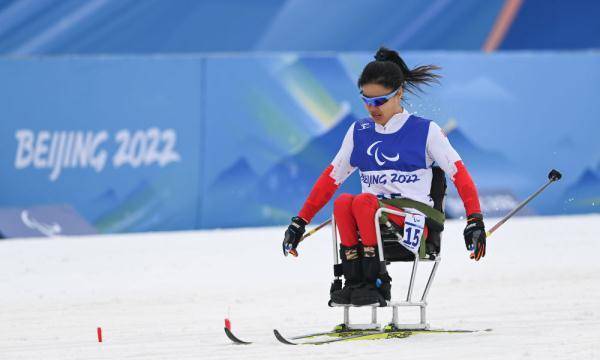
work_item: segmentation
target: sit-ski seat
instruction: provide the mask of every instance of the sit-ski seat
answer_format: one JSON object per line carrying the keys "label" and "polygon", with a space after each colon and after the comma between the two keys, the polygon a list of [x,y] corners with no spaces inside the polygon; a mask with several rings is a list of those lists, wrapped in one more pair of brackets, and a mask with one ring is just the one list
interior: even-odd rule
{"label": "sit-ski seat", "polygon": [[[445,197],[446,183],[444,172],[438,167],[434,167],[430,195],[434,203],[433,209],[427,205],[407,199],[401,199],[381,200],[381,202],[405,210],[399,211],[386,208],[382,206],[375,214],[376,229],[380,261],[380,273],[385,273],[388,265],[394,262],[413,262],[412,270],[405,300],[397,301],[389,300],[384,307],[391,307],[393,311],[392,319],[386,328],[391,330],[408,329],[428,329],[429,325],[426,321],[427,296],[432,284],[441,259],[440,252],[444,218],[443,213],[443,205]],[[425,223],[429,232],[427,238],[422,240],[417,256],[401,244],[403,236],[403,229],[393,225],[386,219],[388,213],[404,216],[412,210],[416,209],[426,215]],[[381,330],[381,326],[377,321],[377,309],[382,305],[369,305],[372,311],[371,324],[351,324],[350,319],[350,308],[356,306],[348,305],[330,304],[332,307],[344,307],[344,322],[337,329],[342,330]],[[419,263],[424,261],[433,263],[428,280],[419,301],[412,300],[414,285]],[[420,307],[420,323],[399,323],[398,307]],[[341,282],[340,272],[335,270],[340,265],[336,223],[332,216],[334,264],[335,281]]]}

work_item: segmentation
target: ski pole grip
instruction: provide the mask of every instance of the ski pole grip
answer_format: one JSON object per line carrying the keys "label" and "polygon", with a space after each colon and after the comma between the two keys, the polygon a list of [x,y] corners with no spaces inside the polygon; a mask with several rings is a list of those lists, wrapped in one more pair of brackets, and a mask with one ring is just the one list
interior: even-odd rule
{"label": "ski pole grip", "polygon": [[552,169],[548,175],[548,179],[551,181],[557,181],[561,179],[562,178],[562,174],[558,171],[556,169]]}

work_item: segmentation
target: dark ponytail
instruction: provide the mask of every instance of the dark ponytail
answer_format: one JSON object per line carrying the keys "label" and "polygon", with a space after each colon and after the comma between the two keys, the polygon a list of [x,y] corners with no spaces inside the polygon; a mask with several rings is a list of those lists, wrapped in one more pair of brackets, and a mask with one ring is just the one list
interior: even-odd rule
{"label": "dark ponytail", "polygon": [[430,85],[428,84],[439,82],[440,75],[433,72],[441,68],[434,65],[429,65],[419,66],[411,70],[406,64],[396,51],[391,50],[384,47],[380,47],[375,55],[375,60],[365,66],[358,81],[359,88],[366,84],[375,83],[394,90],[400,87],[409,92],[413,93],[417,90],[421,90],[419,86],[423,84]]}

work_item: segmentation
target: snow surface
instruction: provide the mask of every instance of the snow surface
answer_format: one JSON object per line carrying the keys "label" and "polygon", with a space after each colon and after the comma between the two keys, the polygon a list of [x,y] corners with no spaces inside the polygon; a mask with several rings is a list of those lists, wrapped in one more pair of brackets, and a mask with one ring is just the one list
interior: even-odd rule
{"label": "snow surface", "polygon": [[[462,238],[463,221],[450,221],[444,235],[442,264],[429,297],[429,320],[433,328],[462,329],[494,329],[490,332],[470,334],[420,334],[404,339],[339,343],[321,346],[286,346],[275,341],[271,331],[276,328],[289,335],[331,328],[342,320],[342,310],[327,308],[332,258],[330,230],[324,229],[301,245],[299,258],[284,258],[280,252],[284,227],[249,229],[5,241],[0,241],[0,359],[282,359],[346,359],[351,358],[412,359],[600,359],[600,215],[512,219],[488,241],[488,257],[478,263],[469,259]],[[391,266],[395,297],[400,298],[408,278],[408,268],[405,263]],[[232,345],[223,333],[223,318],[230,317],[234,330],[241,338],[258,342],[249,346]],[[369,321],[369,309],[357,309],[356,321]],[[105,342],[97,343],[96,329],[102,326]],[[381,310],[379,319],[386,322],[391,316],[390,310]],[[401,313],[409,320],[417,320],[416,310]]]}

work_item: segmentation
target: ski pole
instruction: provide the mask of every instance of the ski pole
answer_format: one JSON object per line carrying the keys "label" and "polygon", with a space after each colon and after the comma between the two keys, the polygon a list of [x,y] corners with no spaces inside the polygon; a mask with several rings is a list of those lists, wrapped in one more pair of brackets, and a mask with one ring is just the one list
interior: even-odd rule
{"label": "ski pole", "polygon": [[546,183],[535,192],[522,202],[519,204],[503,218],[497,223],[486,233],[486,237],[490,237],[494,232],[510,218],[544,190],[552,183],[561,179],[562,175],[558,170],[552,169],[548,175],[548,182]]}
{"label": "ski pole", "polygon": [[301,237],[300,241],[302,241],[306,238],[312,235],[322,228],[330,223],[331,223],[331,218],[330,218],[313,229],[305,234]]}
{"label": "ski pole", "polygon": [[[330,218],[305,234],[301,237],[298,243],[302,242],[304,239],[312,235],[322,228],[331,223],[331,218]],[[288,252],[293,256],[296,257],[298,256],[297,250],[293,249]]]}

